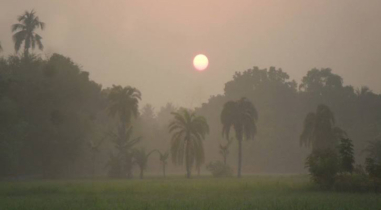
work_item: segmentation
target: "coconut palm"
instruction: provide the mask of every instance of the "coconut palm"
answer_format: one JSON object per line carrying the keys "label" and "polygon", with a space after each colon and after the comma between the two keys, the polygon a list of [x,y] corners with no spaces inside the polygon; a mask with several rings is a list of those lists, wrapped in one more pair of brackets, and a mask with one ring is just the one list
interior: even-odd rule
{"label": "coconut palm", "polygon": [[317,107],[316,112],[308,113],[304,121],[304,126],[303,131],[300,137],[300,144],[307,147],[312,145],[312,148],[314,151],[319,150],[330,149],[334,149],[338,142],[341,138],[345,138],[347,136],[345,131],[340,128],[335,126],[335,120],[333,112],[329,108],[328,106],[322,104]]}
{"label": "coconut palm", "polygon": [[220,144],[219,146],[219,150],[220,148],[219,152],[223,158],[224,165],[228,164],[227,163],[227,158],[229,154],[229,148],[232,142],[233,142],[233,138],[231,138],[226,141],[228,141],[227,144],[224,145]]}
{"label": "coconut palm", "polygon": [[191,168],[195,162],[197,167],[204,162],[204,151],[202,139],[203,140],[205,139],[205,135],[209,133],[209,127],[206,120],[203,116],[197,116],[194,112],[182,109],[177,112],[173,112],[172,114],[174,117],[173,121],[169,125],[169,132],[172,133],[171,146],[171,151],[172,161],[177,165],[182,165],[185,158],[186,173],[188,179],[191,175]]}
{"label": "coconut palm", "polygon": [[39,28],[42,30],[45,28],[45,23],[44,23],[40,21],[38,16],[35,15],[35,11],[29,11],[31,12],[26,11],[23,15],[19,16],[18,19],[19,23],[12,25],[12,32],[15,32],[13,36],[13,40],[15,44],[15,48],[16,52],[18,52],[23,42],[24,44],[24,56],[28,56],[30,48],[34,49],[36,45],[37,45],[40,50],[43,50],[42,38],[39,34],[35,33],[35,30]]}
{"label": "coconut palm", "polygon": [[139,166],[140,170],[140,179],[143,179],[144,173],[144,171],[147,167],[148,159],[151,154],[158,150],[153,150],[148,153],[147,154],[145,148],[139,148],[141,149],[137,149],[133,150],[134,164],[137,164]]}
{"label": "coconut palm", "polygon": [[242,142],[244,137],[247,139],[253,139],[256,134],[257,130],[256,124],[258,119],[258,114],[256,109],[252,103],[246,98],[241,98],[240,100],[234,101],[229,101],[225,103],[223,109],[221,113],[221,122],[223,126],[222,134],[229,140],[230,129],[232,126],[235,132],[235,136],[238,141],[238,172],[237,176],[241,178],[242,154]]}

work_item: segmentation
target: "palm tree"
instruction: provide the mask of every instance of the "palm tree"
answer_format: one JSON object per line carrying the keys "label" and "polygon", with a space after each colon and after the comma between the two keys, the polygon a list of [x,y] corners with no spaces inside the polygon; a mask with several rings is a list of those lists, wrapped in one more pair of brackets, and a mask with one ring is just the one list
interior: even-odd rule
{"label": "palm tree", "polygon": [[15,32],[13,36],[13,40],[15,44],[15,48],[16,52],[18,52],[23,42],[24,42],[24,56],[28,56],[30,48],[34,49],[37,43],[38,48],[43,51],[42,37],[34,31],[40,27],[42,31],[45,27],[45,23],[44,23],[40,21],[38,16],[35,15],[35,11],[29,11],[31,12],[26,11],[23,15],[19,16],[18,19],[19,23],[12,25],[12,32]]}
{"label": "palm tree", "polygon": [[246,98],[241,98],[240,100],[234,101],[229,101],[225,103],[223,109],[221,113],[221,122],[223,126],[222,134],[229,140],[230,128],[233,127],[235,132],[235,136],[238,141],[238,173],[237,177],[241,177],[242,157],[242,141],[244,136],[247,139],[253,139],[257,131],[256,125],[258,118],[258,114],[256,109],[252,103]]}
{"label": "palm tree", "polygon": [[153,152],[157,151],[158,150],[154,150],[150,151],[147,155],[145,148],[139,148],[141,149],[137,149],[133,150],[134,163],[138,165],[140,169],[140,179],[143,179],[144,174],[144,170],[147,168],[148,158]]}
{"label": "palm tree", "polygon": [[124,159],[124,164],[121,164],[126,166],[125,170],[121,169],[122,173],[126,172],[128,173],[128,177],[132,177],[132,149],[134,145],[140,141],[141,138],[131,139],[132,133],[132,128],[130,124],[132,117],[138,117],[138,104],[141,99],[141,95],[140,91],[135,88],[129,86],[125,87],[113,85],[109,93],[108,97],[110,104],[109,108],[109,112],[110,116],[114,117],[118,114],[120,121],[120,125],[118,129],[118,135],[114,134],[116,147],[119,153],[120,157]]}
{"label": "palm tree", "polygon": [[108,96],[108,98],[110,102],[109,112],[112,117],[116,116],[114,115],[119,115],[120,122],[126,127],[130,123],[132,116],[137,117],[138,115],[138,104],[140,99],[141,101],[141,92],[137,89],[133,87],[127,86],[128,87],[117,86],[113,85]]}
{"label": "palm tree", "polygon": [[219,152],[223,158],[224,165],[228,164],[227,163],[227,158],[229,154],[229,148],[232,142],[233,142],[233,138],[229,138],[231,139],[228,139],[228,141],[226,145],[224,145],[220,144],[219,147],[220,148]]}
{"label": "palm tree", "polygon": [[209,127],[206,120],[203,116],[198,116],[193,112],[189,111],[185,109],[182,109],[177,112],[173,112],[174,119],[169,125],[169,132],[172,133],[171,146],[171,151],[172,161],[177,165],[182,165],[185,158],[186,173],[188,179],[191,175],[191,169],[195,161],[197,166],[201,165],[204,161],[204,152],[202,140],[205,140],[205,135],[209,133]]}
{"label": "palm tree", "polygon": [[159,152],[160,158],[161,163],[162,161],[163,173],[164,179],[166,176],[166,172],[165,172],[166,170],[167,160],[169,156],[169,152],[167,151],[164,153]]}
{"label": "palm tree", "polygon": [[312,145],[312,149],[315,151],[317,150],[334,149],[337,143],[341,138],[345,138],[347,136],[345,131],[340,128],[335,126],[335,120],[333,112],[326,105],[321,104],[317,108],[316,112],[308,113],[304,121],[304,126],[303,131],[300,137],[300,144],[306,146]]}

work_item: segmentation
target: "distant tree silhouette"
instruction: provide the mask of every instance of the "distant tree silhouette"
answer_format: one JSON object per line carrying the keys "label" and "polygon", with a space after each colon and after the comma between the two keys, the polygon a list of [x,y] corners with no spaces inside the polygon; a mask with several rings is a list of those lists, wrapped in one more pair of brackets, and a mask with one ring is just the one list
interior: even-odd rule
{"label": "distant tree silhouette", "polygon": [[34,49],[36,45],[37,45],[40,50],[43,50],[42,38],[39,34],[35,33],[35,30],[39,28],[42,30],[45,28],[45,23],[44,23],[40,21],[38,16],[36,16],[35,11],[29,11],[31,12],[26,11],[23,15],[19,16],[18,19],[19,23],[12,25],[12,32],[15,32],[13,36],[13,40],[15,44],[15,48],[16,52],[18,52],[23,42],[24,42],[24,56],[27,57],[29,53],[30,48]]}
{"label": "distant tree silhouette", "polygon": [[[133,156],[133,149],[135,145],[141,141],[141,137],[137,137],[133,138],[133,131],[132,127],[129,127],[125,134],[120,133],[123,132],[121,128],[119,128],[119,134],[112,133],[113,137],[113,141],[115,145],[117,152],[116,154],[111,153],[110,159],[108,164],[111,168],[110,169],[111,172],[109,173],[111,177],[118,178],[125,176],[127,174],[127,178],[132,178]],[[115,169],[111,167],[120,167],[119,169]]]}
{"label": "distant tree silhouette", "polygon": [[241,178],[242,156],[242,142],[244,137],[247,139],[253,139],[257,131],[256,125],[258,118],[258,114],[256,109],[253,104],[249,100],[245,98],[241,98],[240,100],[236,101],[229,101],[225,103],[223,109],[221,113],[221,122],[223,126],[222,133],[225,137],[229,139],[230,132],[230,128],[233,127],[236,137],[238,141],[238,172],[237,176]]}
{"label": "distant tree silhouette", "polygon": [[147,167],[148,159],[151,154],[158,150],[153,150],[148,153],[147,154],[145,148],[141,148],[139,149],[134,149],[133,151],[134,163],[138,165],[140,169],[140,179],[143,179],[144,177],[144,171]]}
{"label": "distant tree silhouette", "polygon": [[308,113],[304,121],[303,131],[300,137],[300,144],[307,147],[311,145],[313,150],[321,150],[330,149],[334,150],[336,145],[340,139],[346,137],[346,132],[340,128],[335,126],[335,120],[333,112],[329,108],[328,106],[322,104],[317,107],[316,112]]}
{"label": "distant tree silhouette", "polygon": [[341,172],[345,172],[352,173],[354,169],[354,167],[353,165],[355,161],[354,156],[354,152],[352,140],[351,140],[347,138],[342,138],[338,146],[338,150],[340,158],[340,164]]}
{"label": "distant tree silhouette", "polygon": [[0,41],[0,52],[4,51],[3,50],[1,43]]}
{"label": "distant tree silhouette", "polygon": [[191,168],[195,162],[197,167],[204,162],[204,151],[202,139],[203,140],[205,139],[205,135],[209,133],[209,127],[206,120],[203,116],[198,116],[193,112],[189,111],[185,109],[182,109],[177,112],[173,112],[172,114],[174,118],[172,122],[169,125],[169,132],[172,133],[171,146],[171,151],[172,161],[177,165],[182,165],[185,158],[186,173],[188,179],[191,175]]}
{"label": "distant tree silhouette", "polygon": [[130,124],[132,117],[138,117],[138,108],[139,100],[141,100],[141,95],[140,91],[135,88],[128,86],[127,87],[117,86],[114,85],[111,89],[108,96],[109,102],[109,112],[110,116],[114,117],[118,115],[120,124],[118,129],[118,133],[115,137],[115,142],[119,152],[120,157],[124,160],[125,165],[124,169],[120,170],[122,173],[127,172],[128,177],[132,178],[132,155],[131,150],[134,145],[139,142],[140,139],[131,139],[132,132],[132,128]]}
{"label": "distant tree silhouette", "polygon": [[220,144],[219,147],[219,155],[220,153],[223,158],[223,161],[226,166],[227,162],[227,158],[229,154],[229,148],[232,142],[233,142],[233,138],[232,138],[228,139],[228,140],[227,144],[224,145]]}
{"label": "distant tree silhouette", "polygon": [[377,140],[371,141],[369,142],[367,147],[366,147],[364,151],[368,153],[368,157],[372,159],[376,162],[380,164],[381,164],[381,140],[375,139]]}
{"label": "distant tree silhouette", "polygon": [[161,164],[162,162],[163,172],[163,176],[166,177],[166,170],[167,160],[169,156],[169,152],[167,151],[163,153],[159,152],[160,158]]}

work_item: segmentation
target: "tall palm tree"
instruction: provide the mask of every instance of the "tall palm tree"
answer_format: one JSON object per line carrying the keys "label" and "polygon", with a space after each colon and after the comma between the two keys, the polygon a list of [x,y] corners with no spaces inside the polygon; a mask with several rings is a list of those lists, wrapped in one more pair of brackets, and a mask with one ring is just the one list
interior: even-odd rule
{"label": "tall palm tree", "polygon": [[24,55],[27,57],[29,53],[30,48],[34,49],[36,45],[37,45],[40,50],[43,50],[42,38],[39,34],[35,33],[35,30],[39,28],[42,30],[45,28],[45,23],[41,22],[39,19],[39,17],[35,15],[35,11],[29,11],[31,12],[26,11],[23,15],[19,16],[18,19],[19,23],[12,25],[12,32],[15,32],[13,36],[13,40],[15,44],[15,48],[16,52],[18,52],[23,42],[24,42]]}
{"label": "tall palm tree", "polygon": [[169,125],[169,132],[172,133],[171,146],[171,151],[172,161],[177,165],[182,165],[185,158],[186,173],[188,179],[191,175],[191,168],[196,161],[196,166],[201,165],[204,161],[204,151],[202,139],[203,140],[205,139],[205,135],[209,133],[209,127],[206,120],[203,116],[198,116],[193,112],[189,111],[185,109],[182,109],[177,112],[173,112],[172,114],[174,117],[173,121]]}
{"label": "tall palm tree", "polygon": [[340,128],[335,126],[335,120],[333,112],[329,108],[328,106],[322,104],[317,107],[316,112],[308,113],[304,121],[304,126],[303,131],[300,137],[300,141],[301,145],[308,146],[312,146],[313,151],[320,150],[331,149],[335,149],[336,145],[341,138],[345,138],[347,136],[345,131]]}
{"label": "tall palm tree", "polygon": [[113,85],[108,96],[110,103],[109,110],[109,114],[114,118],[117,114],[120,120],[121,126],[121,132],[123,136],[126,132],[127,126],[129,125],[132,117],[138,117],[138,108],[139,100],[141,100],[141,92],[137,89],[129,86],[125,87]]}
{"label": "tall palm tree", "polygon": [[148,153],[147,154],[145,148],[139,148],[141,149],[137,149],[133,150],[134,163],[138,165],[140,169],[140,179],[143,179],[144,173],[144,171],[147,167],[148,159],[151,154],[158,150],[153,150]]}
{"label": "tall palm tree", "polygon": [[252,102],[245,98],[241,98],[240,100],[234,101],[229,101],[225,103],[223,109],[221,113],[221,122],[223,125],[222,135],[229,139],[230,129],[232,126],[235,132],[235,136],[238,141],[238,172],[237,176],[241,178],[242,156],[242,141],[244,137],[247,139],[253,139],[257,132],[256,124],[258,120],[258,114],[256,109]]}
{"label": "tall palm tree", "polygon": [[140,141],[140,138],[133,139],[131,138],[132,134],[132,127],[130,126],[132,117],[138,117],[138,108],[139,100],[141,100],[141,95],[140,91],[135,88],[129,86],[125,87],[113,85],[108,95],[109,103],[109,113],[111,117],[119,116],[120,124],[118,129],[118,133],[114,135],[116,147],[123,162],[122,167],[126,166],[120,170],[123,173],[127,172],[128,177],[132,177],[132,150],[134,145]]}

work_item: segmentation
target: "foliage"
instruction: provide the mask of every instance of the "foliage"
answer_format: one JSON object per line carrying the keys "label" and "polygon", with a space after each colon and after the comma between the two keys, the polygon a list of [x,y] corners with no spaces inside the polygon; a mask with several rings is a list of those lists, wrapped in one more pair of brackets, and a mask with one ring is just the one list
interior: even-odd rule
{"label": "foliage", "polygon": [[341,172],[345,172],[352,173],[354,169],[354,161],[355,163],[354,157],[354,153],[352,140],[351,140],[347,138],[342,138],[340,141],[338,148],[338,152],[340,157],[340,170]]}
{"label": "foliage", "polygon": [[108,96],[108,98],[110,102],[109,110],[110,116],[114,117],[118,115],[122,126],[126,127],[130,122],[132,117],[137,117],[139,112],[138,113],[138,108],[139,100],[141,100],[141,92],[135,88],[129,86],[125,87],[113,85]]}
{"label": "foliage", "polygon": [[364,152],[368,153],[368,157],[375,160],[376,162],[381,163],[381,140],[377,140],[373,141],[370,141],[368,144],[368,145],[364,151]]}
{"label": "foliage", "polygon": [[312,145],[313,150],[334,149],[339,139],[345,137],[346,135],[345,131],[338,127],[335,127],[335,120],[333,112],[329,108],[328,106],[322,104],[317,107],[316,112],[308,113],[304,121],[304,125],[302,134],[300,136],[300,141],[301,145],[309,146]]}
{"label": "foliage", "polygon": [[219,147],[219,153],[223,158],[223,162],[226,166],[227,162],[227,158],[229,154],[229,148],[232,142],[233,142],[233,138],[231,138],[226,141],[229,141],[225,144],[227,145],[224,145],[220,144]]}
{"label": "foliage", "polygon": [[[119,122],[118,130],[117,134],[113,134],[114,138],[115,147],[117,151],[116,157],[118,157],[121,164],[112,164],[115,166],[122,167],[119,169],[109,169],[112,171],[116,171],[120,173],[112,176],[120,177],[127,176],[128,178],[132,178],[133,158],[133,147],[140,141],[140,137],[136,138],[132,138],[132,132],[131,119],[138,116],[138,108],[139,100],[141,100],[141,95],[140,91],[135,88],[129,86],[125,87],[113,85],[109,92],[108,96],[109,104],[108,110],[111,117],[115,117],[118,116]],[[111,158],[110,161],[114,161]]]}
{"label": "foliage", "polygon": [[[36,176],[50,178],[65,176],[77,173],[80,169],[74,169],[78,160],[82,158],[83,151],[86,149],[87,139],[91,130],[90,128],[91,116],[103,110],[104,99],[100,86],[89,79],[88,73],[82,70],[68,58],[54,53],[51,57],[44,59],[31,55],[28,62],[17,56],[11,56],[6,59],[2,59],[0,63],[0,160],[1,166],[0,176]],[[46,69],[50,69],[56,73],[48,77],[43,73]]]}
{"label": "foliage", "polygon": [[369,156],[366,160],[366,170],[370,177],[371,178],[378,181],[381,181],[381,163],[376,161],[372,158],[369,158]]}
{"label": "foliage", "polygon": [[12,32],[16,32],[13,36],[13,40],[15,44],[15,48],[16,52],[18,52],[23,42],[24,42],[24,55],[28,57],[28,52],[30,48],[34,49],[36,44],[41,51],[43,49],[42,38],[39,34],[35,33],[35,30],[39,28],[42,30],[45,28],[45,23],[44,23],[40,21],[38,16],[35,15],[35,11],[29,11],[31,12],[26,11],[23,15],[19,16],[18,19],[19,23],[14,24],[12,27]]}
{"label": "foliage", "polygon": [[353,174],[341,174],[337,176],[333,187],[336,191],[351,192],[372,192],[377,191],[377,187],[376,186],[369,177],[365,174],[359,174],[355,173]]}
{"label": "foliage", "polygon": [[[133,128],[129,126],[128,130],[124,131],[123,128],[119,128],[119,134],[112,133],[111,132],[116,151],[116,154],[111,153],[110,159],[108,164],[109,168],[109,173],[110,177],[115,178],[119,178],[127,176],[128,178],[132,178],[133,158],[133,150],[135,145],[141,141],[140,137],[133,138]],[[112,167],[120,167],[116,169]]]}
{"label": "foliage", "polygon": [[332,187],[335,182],[335,180],[337,173],[339,169],[339,161],[338,156],[334,150],[330,150],[329,149],[325,150],[321,150],[313,151],[307,158],[306,163],[306,167],[309,171],[313,181],[323,188],[324,188],[328,189]]}
{"label": "foliage", "polygon": [[157,150],[153,150],[147,154],[145,148],[141,148],[139,149],[134,149],[132,154],[133,154],[134,161],[133,162],[139,166],[140,170],[140,179],[143,179],[144,173],[144,171],[147,167],[148,159],[151,154]]}
{"label": "foliage", "polygon": [[247,139],[253,139],[257,131],[256,123],[258,119],[258,115],[257,111],[251,101],[245,98],[241,98],[240,100],[236,101],[229,101],[225,103],[223,109],[221,113],[221,122],[223,126],[222,130],[222,134],[229,140],[230,130],[232,126],[234,130],[236,138],[238,141],[239,146],[238,159],[238,177],[241,177],[242,155],[242,141],[244,136]]}
{"label": "foliage", "polygon": [[204,161],[204,151],[202,139],[203,140],[205,139],[205,135],[209,133],[209,127],[205,118],[201,116],[197,116],[194,112],[189,111],[185,109],[182,109],[177,112],[172,113],[174,119],[169,125],[169,132],[172,133],[171,146],[171,151],[172,161],[177,165],[182,165],[185,158],[185,164],[187,173],[187,177],[190,178],[191,173],[191,169],[194,163],[198,168]]}
{"label": "foliage", "polygon": [[226,165],[227,164],[220,161],[216,161],[214,162],[210,162],[206,167],[212,174],[215,177],[229,177],[233,175],[232,168],[231,170],[230,166]]}

